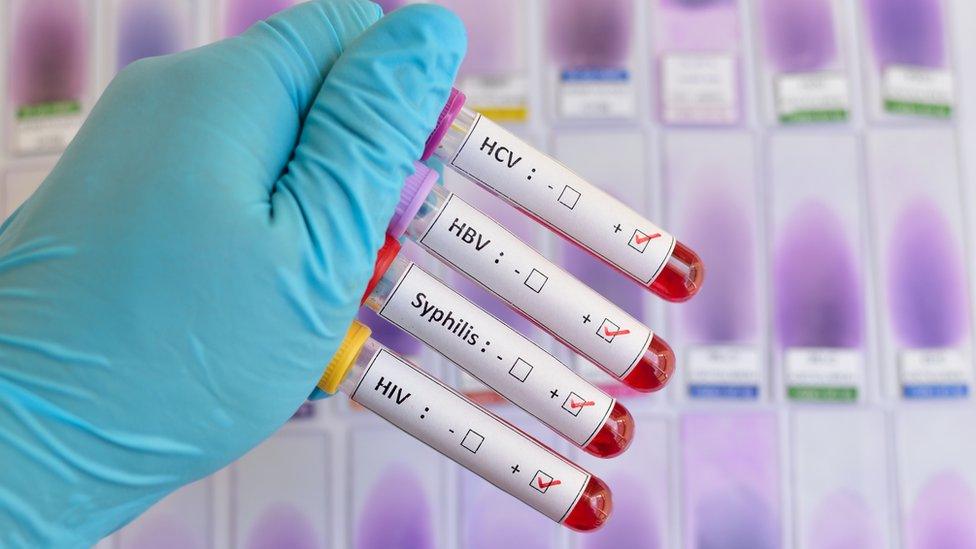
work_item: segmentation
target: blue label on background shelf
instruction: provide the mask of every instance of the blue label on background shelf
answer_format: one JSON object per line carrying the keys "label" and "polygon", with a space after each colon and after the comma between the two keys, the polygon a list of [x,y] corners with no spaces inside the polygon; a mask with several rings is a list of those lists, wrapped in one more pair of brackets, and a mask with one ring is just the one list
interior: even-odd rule
{"label": "blue label on background shelf", "polygon": [[629,81],[630,75],[628,69],[614,68],[578,68],[576,69],[565,69],[561,71],[560,77],[563,82],[596,81],[613,82]]}
{"label": "blue label on background shelf", "polygon": [[687,387],[690,398],[708,399],[754,400],[758,398],[759,390],[757,386],[753,385],[704,385],[692,384]]}
{"label": "blue label on background shelf", "polygon": [[907,399],[916,399],[920,400],[927,399],[963,399],[969,397],[969,389],[967,385],[907,385],[903,387],[903,396]]}

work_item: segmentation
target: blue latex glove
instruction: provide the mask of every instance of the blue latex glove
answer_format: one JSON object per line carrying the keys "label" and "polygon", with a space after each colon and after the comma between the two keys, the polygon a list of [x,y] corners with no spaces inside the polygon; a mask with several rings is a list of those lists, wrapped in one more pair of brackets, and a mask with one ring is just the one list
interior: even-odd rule
{"label": "blue latex glove", "polygon": [[403,182],[445,102],[466,44],[460,21],[442,8],[417,4],[383,18],[377,5],[358,0],[323,0],[290,9],[238,37],[189,52],[135,63],[116,78],[41,189],[0,228],[0,547],[84,546],[119,528],[169,492],[228,464],[278,429],[310,393],[353,318]]}

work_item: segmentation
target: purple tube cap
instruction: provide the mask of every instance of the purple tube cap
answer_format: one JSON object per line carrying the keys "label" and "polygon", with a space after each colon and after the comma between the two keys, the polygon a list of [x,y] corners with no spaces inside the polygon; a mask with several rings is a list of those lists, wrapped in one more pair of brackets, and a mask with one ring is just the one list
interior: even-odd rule
{"label": "purple tube cap", "polygon": [[438,179],[439,173],[419,162],[414,162],[415,171],[406,178],[399,201],[396,206],[394,215],[387,229],[387,234],[394,238],[400,238],[405,232],[410,223],[419,211],[427,196]]}
{"label": "purple tube cap", "polygon": [[434,129],[428,138],[421,160],[426,161],[432,156],[436,149],[465,104],[466,98],[465,94],[456,88],[452,88],[447,102],[439,117]]}

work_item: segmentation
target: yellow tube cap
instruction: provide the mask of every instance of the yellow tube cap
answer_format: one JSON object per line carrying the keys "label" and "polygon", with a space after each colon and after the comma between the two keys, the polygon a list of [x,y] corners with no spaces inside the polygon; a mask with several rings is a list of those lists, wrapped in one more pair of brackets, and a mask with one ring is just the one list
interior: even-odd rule
{"label": "yellow tube cap", "polygon": [[317,385],[320,389],[329,394],[335,394],[341,382],[355,362],[363,347],[371,334],[371,330],[363,324],[357,321],[353,321],[344,339],[326,368]]}

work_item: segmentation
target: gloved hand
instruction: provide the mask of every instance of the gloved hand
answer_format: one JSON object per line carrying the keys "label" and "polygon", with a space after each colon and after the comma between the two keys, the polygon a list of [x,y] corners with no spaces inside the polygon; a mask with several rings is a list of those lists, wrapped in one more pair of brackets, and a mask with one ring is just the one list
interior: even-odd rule
{"label": "gloved hand", "polygon": [[122,526],[172,490],[223,467],[278,429],[308,396],[353,319],[403,182],[446,100],[465,47],[464,29],[450,12],[431,6],[408,6],[382,19],[378,6],[362,0],[321,0],[292,8],[235,38],[185,53],[137,62],[118,75],[43,186],[0,229],[0,547],[83,546]]}

